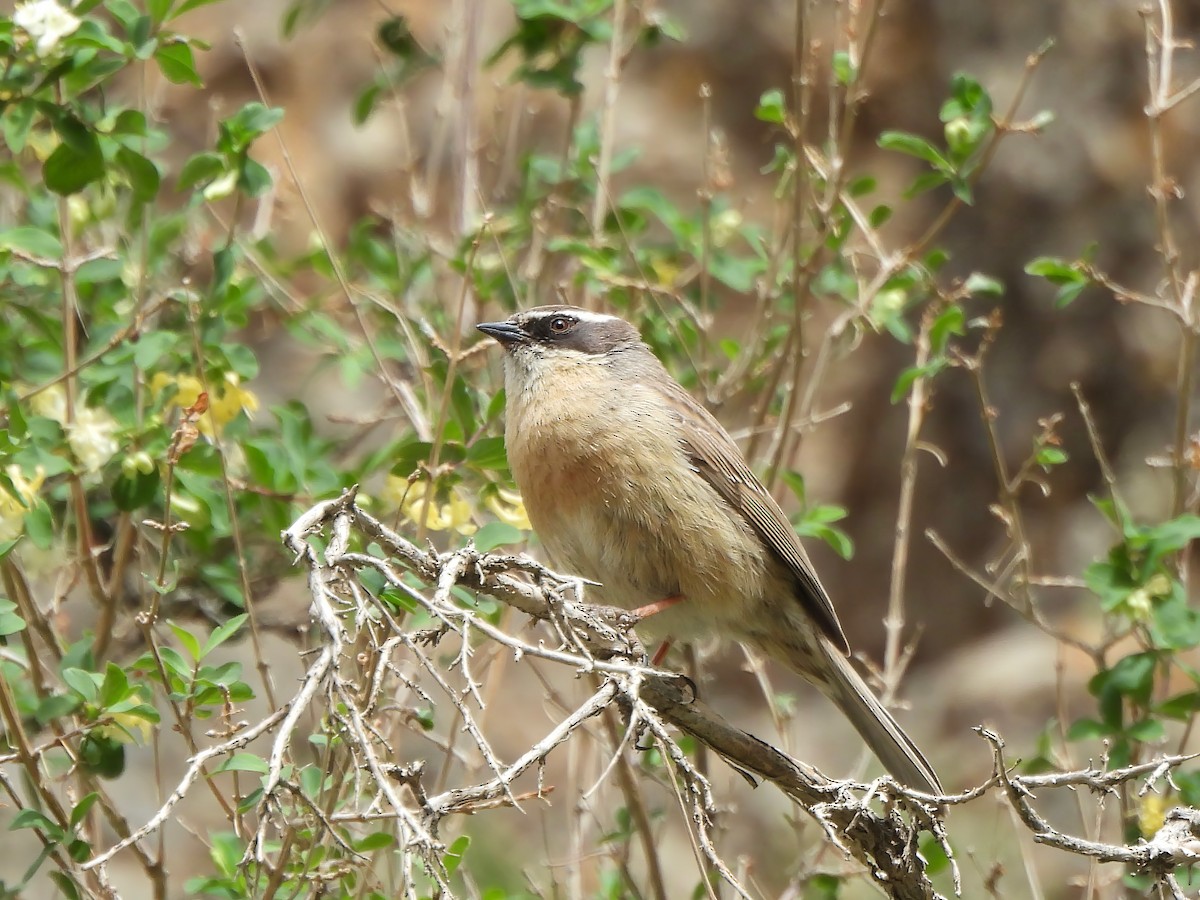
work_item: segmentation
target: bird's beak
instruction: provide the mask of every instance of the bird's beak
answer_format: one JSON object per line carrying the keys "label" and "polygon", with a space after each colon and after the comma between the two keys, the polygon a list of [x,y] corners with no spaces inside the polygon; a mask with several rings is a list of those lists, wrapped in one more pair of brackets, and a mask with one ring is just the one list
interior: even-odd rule
{"label": "bird's beak", "polygon": [[520,327],[508,321],[503,322],[481,323],[476,326],[478,330],[490,336],[506,347],[510,345],[525,342],[529,338]]}

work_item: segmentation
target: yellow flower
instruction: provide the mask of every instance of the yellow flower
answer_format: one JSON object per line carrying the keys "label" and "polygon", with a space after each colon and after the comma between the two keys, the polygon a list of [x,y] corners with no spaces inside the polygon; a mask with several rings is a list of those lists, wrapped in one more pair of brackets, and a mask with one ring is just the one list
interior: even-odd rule
{"label": "yellow flower", "polygon": [[[142,742],[148,742],[153,732],[153,723],[148,721],[145,717],[127,712],[111,714],[112,723],[100,726],[95,729],[96,733],[102,735],[122,744],[128,744],[135,743],[135,735],[140,735]],[[144,697],[139,693],[139,699],[145,702]]]}
{"label": "yellow flower", "polygon": [[734,209],[727,209],[712,217],[710,225],[710,233],[713,246],[720,248],[729,243],[736,235],[743,221],[742,213]]}
{"label": "yellow flower", "polygon": [[1161,795],[1153,793],[1148,793],[1142,798],[1138,812],[1138,824],[1140,833],[1147,839],[1156,834],[1165,822],[1165,816],[1168,806],[1167,799]]}
{"label": "yellow flower", "polygon": [[431,531],[445,531],[452,530],[464,536],[477,532],[477,526],[471,521],[472,509],[457,488],[451,487],[446,491],[447,503],[428,502],[426,498],[428,483],[421,480],[410,485],[405,479],[389,475],[383,494],[385,499],[398,503],[405,518],[419,526],[423,523]]}
{"label": "yellow flower", "polygon": [[389,474],[380,493],[380,497],[390,508],[399,508],[407,500],[410,487],[408,479]]}
{"label": "yellow flower", "polygon": [[[243,410],[249,416],[259,408],[258,398],[253,392],[241,386],[239,377],[234,372],[227,372],[223,381],[212,384],[209,399],[209,409],[197,421],[197,428],[203,434],[210,437],[219,432]],[[150,388],[156,395],[172,385],[177,389],[168,402],[170,407],[184,408],[193,406],[203,391],[203,385],[200,379],[188,374],[174,375],[160,372],[151,377]]]}
{"label": "yellow flower", "polygon": [[1153,600],[1168,596],[1172,586],[1166,575],[1159,573],[1151,578],[1144,586],[1133,591],[1126,597],[1123,605],[1125,614],[1134,622],[1148,622],[1153,614]]}
{"label": "yellow flower", "polygon": [[650,270],[656,284],[669,287],[674,286],[681,273],[680,267],[665,258],[654,258],[650,264]]}
{"label": "yellow flower", "polygon": [[489,494],[484,503],[499,520],[524,531],[531,531],[532,527],[521,497],[518,493],[501,488],[494,494]]}
{"label": "yellow flower", "polygon": [[15,494],[0,486],[0,541],[12,541],[24,531],[24,516],[34,501],[45,479],[45,473],[42,467],[38,467],[32,480],[26,478],[20,467],[14,464],[6,467],[5,472],[12,483]]}

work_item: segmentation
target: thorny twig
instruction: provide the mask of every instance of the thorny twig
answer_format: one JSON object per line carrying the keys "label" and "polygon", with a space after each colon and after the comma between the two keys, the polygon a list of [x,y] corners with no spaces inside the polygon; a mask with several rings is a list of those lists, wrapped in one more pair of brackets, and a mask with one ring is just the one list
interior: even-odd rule
{"label": "thorny twig", "polygon": [[[282,535],[285,543],[309,572],[308,584],[321,643],[293,697],[260,722],[196,754],[180,784],[144,826],[79,866],[104,880],[104,866],[120,852],[158,831],[211,763],[274,731],[259,807],[259,822],[243,863],[281,867],[268,840],[278,833],[292,840],[291,819],[299,816],[318,829],[391,821],[396,829],[403,897],[418,897],[415,863],[446,897],[453,896],[439,830],[446,818],[546,799],[552,789],[541,779],[548,756],[609,708],[626,720],[625,741],[644,735],[659,748],[702,860],[740,896],[751,896],[722,856],[712,826],[716,806],[708,780],[679,745],[675,730],[692,735],[744,774],[769,781],[818,822],[832,845],[861,864],[887,896],[907,900],[939,898],[917,846],[926,831],[954,861],[941,811],[999,791],[1038,842],[1102,861],[1116,861],[1153,875],[1168,890],[1173,866],[1200,862],[1200,812],[1173,810],[1157,836],[1129,847],[1080,839],[1052,828],[1034,806],[1034,791],[1084,787],[1103,793],[1142,778],[1144,794],[1190,757],[1172,756],[1114,771],[1099,769],[1021,776],[1009,773],[999,736],[980,730],[993,747],[994,773],[985,783],[960,793],[935,798],[906,789],[886,777],[869,784],[832,780],[725,721],[697,698],[691,681],[650,667],[625,612],[583,604],[579,580],[559,577],[526,557],[480,555],[470,547],[445,555],[422,550],[357,507],[354,490],[313,507]],[[460,650],[440,665],[423,647],[452,633],[506,646],[518,661],[528,655],[596,675],[597,688],[512,761],[505,763],[474,716],[481,703]],[[387,683],[430,701],[445,694],[481,755],[489,776],[428,795],[422,782],[423,766],[399,761],[383,730]],[[351,758],[337,811],[323,799],[296,798],[301,781],[289,774],[297,730],[311,713],[324,714],[326,735],[335,736]],[[453,599],[455,586],[484,592],[548,624],[559,645],[518,638]],[[367,570],[428,613],[438,628],[417,632],[360,583]],[[419,689],[392,657],[410,653],[433,680]],[[349,551],[357,535],[380,545],[382,555]],[[519,778],[537,775],[533,790],[515,790]],[[347,850],[345,836],[331,834],[332,845]],[[434,588],[427,593],[413,586],[413,576]]]}

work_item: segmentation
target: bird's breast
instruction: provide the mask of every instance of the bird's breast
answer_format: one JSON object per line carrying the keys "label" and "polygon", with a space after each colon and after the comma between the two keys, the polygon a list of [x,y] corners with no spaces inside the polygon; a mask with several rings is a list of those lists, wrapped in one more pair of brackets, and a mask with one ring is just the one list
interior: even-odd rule
{"label": "bird's breast", "polygon": [[510,464],[535,530],[557,569],[601,583],[591,596],[601,602],[633,608],[679,593],[688,601],[655,618],[653,630],[683,637],[741,620],[768,587],[770,564],[761,544],[743,521],[689,464],[670,418],[639,385],[617,394],[597,396],[579,384],[567,404],[550,404],[535,396],[510,396],[506,437]]}

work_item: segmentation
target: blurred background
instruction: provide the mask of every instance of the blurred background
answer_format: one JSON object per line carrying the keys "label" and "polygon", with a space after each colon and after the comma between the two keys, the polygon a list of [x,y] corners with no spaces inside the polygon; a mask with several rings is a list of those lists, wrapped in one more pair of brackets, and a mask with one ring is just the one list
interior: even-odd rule
{"label": "blurred background", "polygon": [[[1000,307],[1005,324],[988,359],[988,381],[1004,452],[1013,466],[1027,455],[1042,417],[1065,413],[1060,432],[1071,462],[1050,474],[1050,496],[1024,491],[1036,572],[1075,576],[1112,544],[1114,533],[1088,500],[1101,478],[1068,385],[1078,382],[1095,415],[1100,438],[1137,513],[1161,516],[1169,505],[1170,473],[1146,467],[1146,458],[1165,455],[1173,431],[1178,332],[1168,316],[1091,289],[1067,309],[1055,309],[1052,287],[1023,271],[1037,255],[1077,257],[1095,242],[1097,265],[1119,282],[1153,294],[1163,276],[1151,197],[1144,23],[1135,3],[1076,0],[995,4],[905,0],[886,4],[868,69],[850,168],[877,176],[883,195],[898,196],[920,169],[915,161],[875,146],[880,131],[898,129],[941,140],[938,110],[954,73],[967,70],[1007,109],[1025,73],[1027,58],[1052,38],[1055,44],[1031,78],[1016,119],[1050,109],[1056,120],[1042,135],[1008,137],[977,187],[975,205],[961,209],[938,243],[951,253],[947,274],[986,273],[1004,282]],[[279,26],[290,4],[262,0],[233,15],[223,6],[195,29],[214,44],[199,63],[213,107],[198,110],[193,96],[164,87],[161,110],[173,133],[202,143],[215,116],[257,96],[245,59],[259,67],[270,102],[288,110],[279,132],[319,218],[336,242],[362,214],[412,205],[407,167],[427,165],[456,134],[438,114],[448,87],[439,71],[416,77],[403,91],[403,116],[386,106],[357,128],[348,111],[377,68],[376,27],[399,12],[423,49],[445,56],[464,20],[478,22],[476,58],[487,57],[513,27],[510,4],[336,0],[285,41]],[[945,452],[946,466],[925,455],[920,464],[906,596],[920,644],[901,695],[914,707],[903,718],[953,788],[978,782],[991,770],[989,752],[968,729],[984,722],[998,727],[1017,755],[1030,756],[1050,718],[1070,712],[1093,668],[962,576],[923,536],[932,528],[978,571],[1008,542],[1002,523],[989,510],[999,497],[991,454],[971,381],[955,372],[937,382],[924,438]],[[774,177],[765,173],[779,132],[753,114],[763,92],[790,87],[795,4],[755,1],[657,4],[682,26],[686,38],[635,51],[621,82],[615,117],[617,152],[637,151],[615,184],[651,183],[683,208],[698,208],[705,164],[705,122],[726,144],[733,206],[750,221],[772,222]],[[866,334],[863,345],[834,365],[818,407],[851,406],[804,437],[797,460],[813,499],[844,505],[855,557],[848,563],[813,540],[808,543],[856,648],[881,660],[907,409],[891,401],[892,386],[913,352],[885,335]],[[500,197],[521,152],[558,147],[571,109],[561,97],[509,83],[503,65],[472,74],[475,114],[467,134],[478,151],[481,183]],[[777,684],[797,692],[800,704],[789,740],[794,753],[834,772],[857,751],[852,732],[813,693],[773,671]],[[1177,208],[1189,266],[1195,262],[1200,213],[1190,199],[1200,188],[1200,118],[1193,104],[1169,117],[1166,159],[1186,198]],[[770,732],[761,694],[735,650],[710,663],[709,701],[747,728]],[[901,205],[883,231],[894,247],[917,238],[947,201],[944,188]],[[271,225],[278,241],[301,248],[312,239],[312,224],[288,178],[282,177]],[[1093,637],[1097,625],[1077,590],[1045,592],[1046,611],[1071,632]],[[262,391],[288,393],[304,360],[284,351],[263,366]],[[580,75],[584,111],[598,111],[605,87],[605,53],[596,50]],[[757,795],[763,831],[730,838],[748,851],[773,832],[785,859],[790,833],[770,829],[783,806]],[[994,818],[971,822],[982,848],[1017,845],[1007,813],[997,807]],[[453,175],[448,164],[430,221],[454,235]],[[1077,863],[1030,847],[1051,884],[1067,882]],[[725,292],[719,323],[734,333],[751,300]],[[1178,35],[1195,36],[1200,7],[1186,2],[1175,7]],[[274,141],[264,140],[256,152],[277,172],[286,168]],[[1015,856],[1003,896],[1025,896]],[[1194,55],[1179,55],[1179,84],[1200,72]],[[321,385],[303,398],[321,409]],[[700,96],[705,84],[712,93],[707,114]]]}
{"label": "blurred background", "polygon": [[[985,370],[1002,452],[1011,468],[1027,457],[1043,418],[1063,413],[1059,434],[1071,461],[1046,475],[1047,492],[1026,488],[1021,495],[1036,573],[1077,578],[1116,538],[1088,498],[1104,485],[1070,386],[1075,381],[1095,415],[1098,436],[1135,515],[1162,518],[1170,511],[1170,471],[1146,463],[1167,455],[1175,426],[1178,329],[1169,315],[1090,288],[1068,308],[1055,308],[1053,286],[1024,272],[1035,256],[1079,257],[1093,243],[1095,265],[1120,283],[1153,296],[1164,278],[1150,185],[1145,24],[1136,3],[1107,0],[977,2],[894,0],[886,4],[868,66],[849,167],[876,176],[881,196],[898,198],[921,169],[916,160],[877,148],[879,133],[898,129],[942,141],[938,111],[956,71],[971,72],[1004,111],[1019,89],[1029,56],[1054,41],[1026,87],[1016,120],[1050,109],[1055,120],[1042,134],[1007,136],[964,207],[936,242],[950,253],[945,279],[981,272],[1003,282],[1003,298],[974,301],[973,313],[1004,317]],[[511,64],[481,65],[513,28],[512,7],[502,0],[334,0],[320,4],[261,0],[197,10],[184,23],[213,46],[196,57],[207,98],[164,81],[146,85],[181,161],[211,143],[218,119],[258,96],[247,61],[258,70],[267,101],[286,110],[278,135],[258,141],[254,155],[276,174],[277,192],[257,216],[282,252],[300,252],[315,241],[311,211],[336,246],[365,215],[417,215],[437,240],[452,243],[493,201],[508,198],[523,153],[561,147],[572,108],[568,100],[511,81]],[[936,381],[923,438],[945,455],[921,454],[905,597],[916,657],[900,691],[903,721],[953,790],[981,782],[991,771],[990,753],[970,728],[986,722],[1004,734],[1013,756],[1034,756],[1047,723],[1085,713],[1092,661],[1058,643],[955,569],[924,535],[933,529],[971,569],[983,572],[1007,545],[992,452],[972,381],[952,370]],[[622,77],[614,108],[615,152],[637,151],[633,162],[614,176],[614,189],[648,182],[686,211],[700,208],[711,135],[721,143],[731,206],[744,220],[771,227],[778,213],[770,165],[779,129],[754,114],[763,92],[790,89],[795,3],[665,0],[653,7],[680,24],[685,37],[635,51]],[[912,363],[912,348],[869,330],[833,362],[816,408],[849,407],[804,435],[792,466],[804,474],[811,500],[845,506],[854,559],[845,561],[818,541],[808,545],[856,649],[881,661],[908,410],[890,398],[897,375]],[[795,698],[787,736],[777,735],[755,677],[736,648],[704,648],[705,698],[732,720],[834,775],[846,775],[859,750],[852,732],[815,693],[770,669],[775,686]],[[990,879],[1003,897],[1048,896],[1085,896],[1080,862],[1035,846],[1003,805],[983,803],[950,819],[971,896],[982,896]],[[729,859],[745,858],[765,897],[777,895],[797,846],[787,805],[767,787],[753,791],[717,762],[712,773],[736,826],[723,836]],[[283,334],[263,322],[251,328],[262,371],[254,389],[268,401],[299,397],[331,436],[349,434],[345,389],[334,380],[309,377],[313,363]],[[476,68],[419,73],[359,126],[352,109],[380,67],[379,27],[400,15],[421,51]],[[1186,103],[1165,120],[1165,161],[1184,198],[1174,208],[1185,270],[1197,264],[1200,114]],[[513,873],[555,862],[566,850],[516,812],[503,810],[472,826],[479,855],[494,855],[498,881],[518,889]],[[499,746],[514,753],[529,742],[520,722],[545,723],[539,683],[515,670],[497,702],[511,704],[514,718]],[[1046,615],[1062,630],[1088,640],[1098,633],[1093,601],[1080,589],[1046,588],[1040,594]],[[893,248],[917,240],[946,204],[945,188],[903,202],[881,232]],[[580,72],[582,116],[601,110],[607,57],[597,49]],[[735,335],[752,310],[752,299],[722,288],[716,327]],[[472,147],[480,193],[461,198],[454,147]],[[695,883],[685,832],[675,828],[662,838],[686,869],[677,897]],[[1192,39],[1200,28],[1200,5],[1182,1],[1174,7],[1177,35]],[[1065,827],[1078,827],[1075,801],[1055,796],[1047,809]],[[286,618],[307,608],[293,585],[272,600]],[[368,383],[355,388],[363,410],[378,408],[385,391]],[[1178,53],[1177,84],[1200,74],[1195,54]],[[275,649],[281,673],[294,668],[293,651],[283,642]],[[423,195],[414,190],[413,169],[430,175]],[[715,411],[733,427],[740,417],[733,405]],[[496,353],[472,363],[495,374]],[[280,30],[288,15],[295,16],[293,37]],[[813,30],[831,24],[821,6]],[[445,112],[467,108],[470,121]],[[818,324],[834,312],[816,309]]]}

